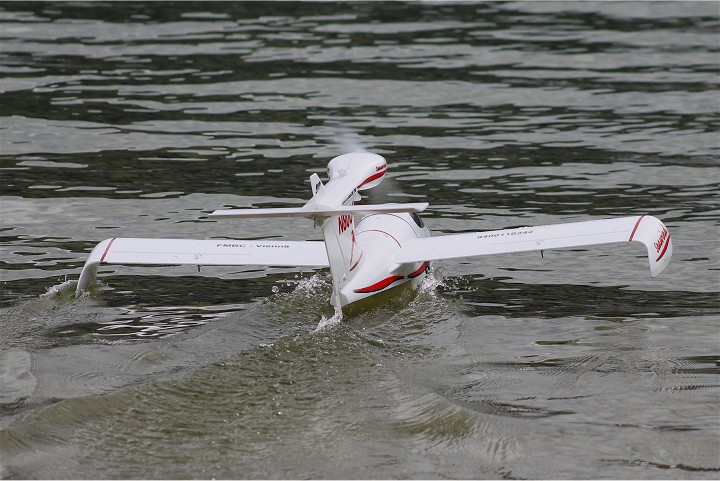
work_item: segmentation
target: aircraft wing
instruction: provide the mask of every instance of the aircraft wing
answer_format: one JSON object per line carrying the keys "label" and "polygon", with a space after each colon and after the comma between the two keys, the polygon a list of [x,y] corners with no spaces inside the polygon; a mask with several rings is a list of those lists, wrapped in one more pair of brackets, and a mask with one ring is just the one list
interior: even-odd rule
{"label": "aircraft wing", "polygon": [[421,212],[427,208],[429,204],[426,202],[421,203],[407,203],[339,206],[333,209],[318,208],[314,207],[284,208],[231,209],[221,210],[217,210],[208,215],[211,217],[220,218],[257,218],[280,217],[304,217],[309,218],[320,217],[320,218],[346,214],[375,214],[409,212]]}
{"label": "aircraft wing", "polygon": [[244,240],[196,240],[172,239],[117,238],[103,240],[93,249],[84,266],[76,290],[78,296],[96,276],[99,264],[172,265],[233,266],[248,265],[260,265],[306,267],[329,267],[325,246],[323,241],[282,241]]}
{"label": "aircraft wing", "polygon": [[527,227],[494,231],[467,233],[415,239],[405,242],[395,262],[404,263],[526,251],[534,251],[612,243],[636,241],[645,244],[648,254],[651,276],[655,277],[666,267],[672,255],[672,243],[667,228],[659,219],[648,215],[543,226]]}

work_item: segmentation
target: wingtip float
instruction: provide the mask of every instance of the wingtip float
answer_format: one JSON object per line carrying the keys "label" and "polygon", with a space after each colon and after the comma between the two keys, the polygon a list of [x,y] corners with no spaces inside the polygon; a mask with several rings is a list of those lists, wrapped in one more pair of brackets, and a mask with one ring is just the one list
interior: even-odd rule
{"label": "wingtip float", "polygon": [[333,284],[332,304],[341,315],[341,307],[408,282],[414,289],[419,286],[433,260],[527,251],[535,251],[613,243],[638,242],[646,245],[651,276],[655,277],[667,266],[672,255],[672,242],[667,228],[659,219],[648,215],[432,237],[417,213],[427,209],[428,203],[355,205],[361,198],[359,192],[377,186],[387,173],[387,163],[382,156],[370,153],[352,153],[335,157],[328,165],[328,181],[324,185],[316,173],[310,177],[312,198],[301,208],[217,210],[209,216],[216,218],[306,217],[322,228],[324,241],[201,240],[121,238],[105,239],[94,248],[83,267],[76,291],[79,296],[95,278],[100,264],[191,265],[261,265],[330,268]]}

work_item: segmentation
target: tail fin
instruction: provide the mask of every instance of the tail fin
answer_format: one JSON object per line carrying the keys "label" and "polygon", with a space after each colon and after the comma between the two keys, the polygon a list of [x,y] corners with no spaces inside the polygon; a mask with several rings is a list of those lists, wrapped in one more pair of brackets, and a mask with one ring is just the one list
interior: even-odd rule
{"label": "tail fin", "polygon": [[324,192],[325,187],[322,183],[319,177],[315,172],[310,176],[311,188],[312,196],[314,197],[318,194]]}
{"label": "tail fin", "polygon": [[345,303],[339,298],[342,288],[352,276],[353,271],[358,264],[362,256],[362,250],[356,241],[355,224],[355,216],[351,214],[343,214],[330,217],[324,222],[322,227],[330,270],[332,275],[334,292],[332,303],[338,310]]}
{"label": "tail fin", "polygon": [[[344,303],[340,296],[342,288],[351,276],[351,272],[361,256],[360,248],[355,241],[355,217],[354,212],[341,212],[349,207],[351,207],[358,196],[356,193],[347,197],[343,205],[333,211],[325,212],[330,217],[326,217],[318,213],[314,218],[316,225],[321,225],[333,283],[333,294],[331,298],[331,303],[335,307],[336,315],[342,318],[342,307]],[[312,198],[302,209],[311,209],[317,212],[319,208],[317,202],[327,198],[329,193],[317,174],[313,174],[310,178]]]}

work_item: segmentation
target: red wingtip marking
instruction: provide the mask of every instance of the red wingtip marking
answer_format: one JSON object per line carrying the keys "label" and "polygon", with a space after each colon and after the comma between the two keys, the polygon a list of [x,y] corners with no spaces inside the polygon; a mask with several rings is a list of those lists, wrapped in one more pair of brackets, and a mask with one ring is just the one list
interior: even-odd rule
{"label": "red wingtip marking", "polygon": [[109,243],[104,252],[100,260],[100,262],[103,262],[105,259],[112,245],[116,239],[117,238],[112,238]]}
{"label": "red wingtip marking", "polygon": [[670,242],[670,236],[668,233],[668,236],[661,253],[660,254],[656,261],[657,262],[664,256],[669,246]]}
{"label": "red wingtip marking", "polygon": [[638,220],[635,225],[633,230],[630,236],[629,241],[632,241],[635,234],[638,228],[640,223],[645,216],[646,215],[642,215]]}

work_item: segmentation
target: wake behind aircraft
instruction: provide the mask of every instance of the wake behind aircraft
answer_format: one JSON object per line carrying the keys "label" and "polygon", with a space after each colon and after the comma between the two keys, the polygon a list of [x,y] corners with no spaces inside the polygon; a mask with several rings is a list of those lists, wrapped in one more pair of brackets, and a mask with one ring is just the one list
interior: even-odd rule
{"label": "wake behind aircraft", "polygon": [[526,251],[538,251],[612,243],[639,242],[646,245],[651,276],[655,277],[667,266],[672,255],[672,242],[666,226],[656,217],[645,215],[551,225],[446,235],[432,237],[418,214],[428,208],[428,203],[412,203],[360,205],[361,192],[380,185],[387,171],[386,159],[377,154],[361,152],[341,155],[332,159],[327,166],[328,180],[324,184],[316,173],[310,176],[312,198],[301,207],[216,210],[209,217],[221,219],[238,218],[306,217],[322,228],[323,241],[151,239],[147,238],[113,238],[102,241],[91,252],[82,270],[76,291],[79,296],[95,278],[100,264],[152,265],[243,266],[324,267],[330,269],[333,289],[330,301],[340,319],[345,306],[401,285],[418,288],[428,271],[431,261]]}

